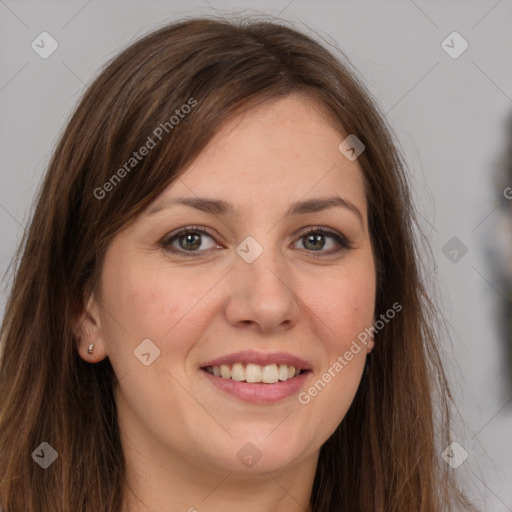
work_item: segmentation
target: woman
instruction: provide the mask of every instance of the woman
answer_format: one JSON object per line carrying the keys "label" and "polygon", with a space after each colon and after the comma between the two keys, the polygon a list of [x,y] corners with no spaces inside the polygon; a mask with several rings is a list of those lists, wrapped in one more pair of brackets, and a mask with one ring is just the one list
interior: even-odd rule
{"label": "woman", "polygon": [[458,488],[440,453],[449,444],[448,391],[432,328],[435,312],[419,276],[413,211],[406,176],[383,119],[351,71],[311,38],[276,22],[192,19],[171,24],[142,38],[115,58],[89,87],[61,137],[39,193],[31,224],[21,247],[17,269],[2,328],[0,451],[1,499],[5,512],[28,511],[256,510],[261,511],[415,511],[474,510]]}

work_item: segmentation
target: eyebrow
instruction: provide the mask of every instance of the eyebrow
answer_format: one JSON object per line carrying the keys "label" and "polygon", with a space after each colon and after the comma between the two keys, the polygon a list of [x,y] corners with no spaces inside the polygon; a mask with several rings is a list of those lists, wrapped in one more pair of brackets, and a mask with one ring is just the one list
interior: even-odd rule
{"label": "eyebrow", "polygon": [[[197,197],[188,197],[184,198],[169,198],[158,203],[148,210],[148,215],[152,215],[160,211],[176,205],[183,205],[191,207],[210,214],[221,216],[234,215],[235,211],[233,205],[225,201],[221,200]],[[363,227],[364,223],[363,217],[359,209],[351,202],[338,196],[323,198],[316,198],[292,203],[285,214],[285,217],[308,214],[317,212],[334,207],[343,207],[354,213],[358,218]]]}

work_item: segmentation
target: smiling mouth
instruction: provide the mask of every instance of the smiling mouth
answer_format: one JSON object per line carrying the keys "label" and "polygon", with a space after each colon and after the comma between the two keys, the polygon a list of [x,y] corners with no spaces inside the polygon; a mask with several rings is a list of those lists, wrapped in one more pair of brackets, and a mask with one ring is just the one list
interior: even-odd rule
{"label": "smiling mouth", "polygon": [[215,376],[220,378],[239,382],[256,383],[273,384],[290,380],[309,370],[303,370],[290,365],[282,364],[259,365],[250,363],[244,366],[242,363],[236,363],[232,365],[206,366],[201,369]]}

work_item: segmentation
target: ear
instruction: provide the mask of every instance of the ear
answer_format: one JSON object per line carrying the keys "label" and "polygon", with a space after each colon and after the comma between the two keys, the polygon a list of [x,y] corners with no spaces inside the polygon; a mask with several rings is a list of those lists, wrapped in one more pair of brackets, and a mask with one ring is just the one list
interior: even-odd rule
{"label": "ear", "polygon": [[[77,347],[80,357],[90,363],[95,363],[104,359],[107,355],[106,348],[101,327],[100,306],[92,292],[86,303],[82,312],[73,324],[73,332],[77,340]],[[89,354],[88,349],[91,344],[94,344],[92,354]]]}
{"label": "ear", "polygon": [[[367,355],[371,352],[375,345],[374,336],[367,341],[366,346],[366,351]],[[373,316],[372,323],[371,325],[374,326],[375,324],[375,316]]]}

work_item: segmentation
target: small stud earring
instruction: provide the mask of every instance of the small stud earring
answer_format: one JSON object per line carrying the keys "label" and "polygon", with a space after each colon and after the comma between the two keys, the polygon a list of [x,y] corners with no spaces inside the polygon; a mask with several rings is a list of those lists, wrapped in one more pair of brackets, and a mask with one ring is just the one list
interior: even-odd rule
{"label": "small stud earring", "polygon": [[90,344],[88,348],[88,353],[91,354],[93,353],[94,344]]}

